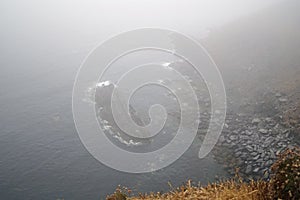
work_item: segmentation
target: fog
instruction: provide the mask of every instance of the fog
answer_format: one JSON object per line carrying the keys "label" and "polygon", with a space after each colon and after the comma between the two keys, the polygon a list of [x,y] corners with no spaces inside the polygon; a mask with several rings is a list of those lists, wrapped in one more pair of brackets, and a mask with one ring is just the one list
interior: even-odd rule
{"label": "fog", "polygon": [[[0,194],[0,199],[101,199],[114,192],[118,185],[128,186],[134,192],[169,191],[169,180],[175,188],[190,179],[204,184],[235,176],[235,168],[240,168],[240,176],[246,180],[257,179],[269,180],[271,174],[270,167],[283,150],[300,145],[300,37],[300,2],[296,0],[95,0],[51,0],[46,1],[32,0],[1,0],[0,5]],[[141,154],[158,150],[169,144],[176,135],[182,121],[180,111],[184,110],[191,120],[186,125],[183,133],[188,134],[195,129],[195,136],[190,147],[172,164],[162,169],[154,167],[153,162],[146,163],[147,169],[160,169],[149,173],[123,173],[94,158],[85,146],[79,133],[74,114],[74,84],[80,67],[89,62],[84,62],[96,47],[113,36],[132,30],[149,27],[173,30],[184,34],[201,43],[205,49],[199,52],[189,48],[187,52],[195,57],[205,55],[212,67],[217,66],[225,89],[215,90],[221,104],[226,106],[226,113],[221,109],[212,110],[212,96],[208,90],[209,85],[195,70],[189,62],[176,54],[185,43],[168,36],[160,38],[162,43],[171,41],[173,50],[164,52],[151,49],[133,52],[116,60],[99,80],[89,82],[81,88],[76,102],[83,106],[76,115],[83,116],[82,123],[88,127],[90,122],[84,112],[92,108],[92,116],[103,130],[107,139],[122,150]],[[141,127],[151,123],[149,107],[159,104],[166,108],[166,116],[158,112],[156,121],[161,123],[167,115],[163,129],[158,135],[144,138],[128,134],[117,123],[110,105],[114,96],[118,100],[116,113],[120,113],[119,122],[126,116]],[[142,82],[149,77],[160,75],[157,85],[138,88],[129,100],[123,98],[127,88],[117,81],[135,67],[156,62],[146,74],[135,72],[127,83],[133,88],[130,80]],[[224,114],[224,121],[213,121],[224,126],[212,151],[204,159],[199,159],[199,152],[206,135],[213,114]],[[119,156],[117,160],[118,167],[125,163],[130,170],[135,170],[136,162],[128,162],[127,157]],[[111,152],[104,148],[108,142],[98,146],[110,161],[114,161]],[[176,94],[188,100],[181,105]],[[122,49],[117,45],[108,52],[113,53]],[[201,109],[200,117],[193,113],[199,105]],[[138,129],[143,136],[143,130],[131,125],[133,134]],[[167,156],[160,154],[157,160],[162,163]],[[226,98],[221,100],[219,91],[226,92]],[[92,137],[87,137],[91,143],[98,141]],[[110,54],[102,50],[103,57]],[[185,142],[185,136],[177,145]],[[113,90],[122,92],[114,94]]]}
{"label": "fog", "polygon": [[258,0],[224,0],[220,1],[216,0],[201,0],[179,1],[167,0],[163,1],[153,0],[146,0],[140,1],[136,0],[120,1],[94,1],[90,0],[84,1],[63,0],[47,1],[39,1],[29,0],[25,1],[3,0],[0,4],[1,42],[2,55],[12,50],[17,46],[36,48],[39,53],[41,47],[45,51],[50,51],[58,46],[65,51],[71,51],[82,50],[82,46],[90,45],[89,48],[115,34],[129,30],[144,27],[158,27],[176,30],[195,37],[196,38],[206,36],[210,29],[224,24],[254,12],[267,6],[279,2],[279,0],[266,0],[262,1]]}

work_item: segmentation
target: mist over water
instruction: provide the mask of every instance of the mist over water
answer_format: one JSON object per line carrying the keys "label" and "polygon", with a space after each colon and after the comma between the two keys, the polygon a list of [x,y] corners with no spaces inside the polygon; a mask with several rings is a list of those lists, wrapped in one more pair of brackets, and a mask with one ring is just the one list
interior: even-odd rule
{"label": "mist over water", "polygon": [[[293,44],[295,49],[299,46],[299,41],[291,41],[286,38],[296,39],[297,35],[293,27],[299,23],[300,16],[296,14],[299,3],[292,1],[283,2],[272,0],[261,1],[257,0],[191,1],[77,1],[23,1],[5,0],[0,3],[0,128],[0,199],[100,199],[113,192],[118,185],[128,186],[135,191],[153,191],[168,190],[168,181],[176,186],[190,179],[204,183],[215,180],[215,177],[227,177],[231,174],[211,155],[202,160],[198,160],[198,153],[203,137],[197,137],[189,150],[178,160],[167,168],[148,174],[128,174],[111,169],[94,159],[83,146],[76,131],[72,114],[72,90],[77,70],[90,51],[100,43],[118,33],[143,27],[156,27],[170,29],[181,32],[203,43],[218,64],[228,90],[230,108],[229,113],[242,112],[239,108],[246,98],[243,88],[238,88],[242,79],[254,71],[272,71],[266,66],[278,63],[279,69],[287,63],[296,71],[299,69],[297,52],[290,49]],[[143,106],[152,104],[152,100],[144,97],[156,93],[158,101],[167,104],[170,99],[163,99],[166,91],[156,88],[146,88],[137,93],[131,103],[144,114],[147,123],[147,116]],[[257,44],[279,42],[275,49],[285,49],[283,60],[276,62],[273,58],[281,52],[271,49],[272,45],[250,49],[252,40]],[[261,30],[273,18],[283,20],[268,27],[274,32],[255,35],[255,29]],[[153,150],[170,139],[167,135],[164,140],[136,151]],[[175,113],[168,123],[168,130],[178,126]],[[286,5],[282,15],[290,12],[288,24],[279,11],[282,5]],[[118,143],[123,140],[123,147],[128,149],[129,139],[124,143],[124,138],[112,137]],[[207,88],[199,92],[203,97],[203,105],[209,104],[206,98]],[[139,59],[151,59],[154,54],[138,54]],[[257,49],[263,49],[262,53],[272,52],[266,56],[259,57],[255,53]],[[240,37],[249,50],[239,54],[241,48]],[[240,31],[245,19],[250,33]],[[236,43],[228,40],[238,32]],[[285,32],[279,32],[275,25],[284,27]],[[172,66],[180,70],[183,65],[177,63]],[[271,40],[260,42],[260,35]],[[168,109],[177,113],[176,104]],[[201,85],[201,77],[196,80],[196,87]],[[110,82],[117,73],[106,77]],[[258,22],[255,17],[268,21]],[[118,64],[130,63],[130,59]],[[207,129],[207,123],[199,131]],[[230,53],[225,54],[228,46]],[[266,9],[267,16],[262,16]],[[249,92],[256,90],[250,87]],[[238,81],[232,77],[240,77]],[[272,59],[268,61],[268,55]],[[166,55],[160,56],[165,59]]]}

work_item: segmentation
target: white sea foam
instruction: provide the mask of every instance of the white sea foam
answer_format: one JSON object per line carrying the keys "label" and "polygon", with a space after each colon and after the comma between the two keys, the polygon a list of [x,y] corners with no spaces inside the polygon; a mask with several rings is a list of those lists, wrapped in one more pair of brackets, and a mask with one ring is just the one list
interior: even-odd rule
{"label": "white sea foam", "polygon": [[122,138],[122,137],[118,135],[114,135],[113,137],[117,139],[122,143],[128,146],[138,146],[143,144],[140,142],[135,142],[132,140],[127,141]]}
{"label": "white sea foam", "polygon": [[100,82],[96,84],[96,87],[103,87],[108,86],[112,84],[110,81],[102,81],[104,82]]}
{"label": "white sea foam", "polygon": [[166,62],[162,64],[162,66],[167,67],[172,63],[170,62]]}

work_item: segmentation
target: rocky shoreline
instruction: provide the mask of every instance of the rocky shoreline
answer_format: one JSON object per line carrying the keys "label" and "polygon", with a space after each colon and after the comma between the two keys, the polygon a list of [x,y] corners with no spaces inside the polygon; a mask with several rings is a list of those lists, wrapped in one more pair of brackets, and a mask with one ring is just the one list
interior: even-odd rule
{"label": "rocky shoreline", "polygon": [[216,160],[224,165],[224,166],[231,175],[235,175],[237,167],[239,170],[239,175],[246,179],[257,179],[262,178],[266,180],[270,179],[270,168],[280,153],[286,149],[299,145],[299,139],[295,138],[292,127],[287,127],[281,115],[281,110],[285,106],[281,104],[288,102],[287,98],[283,97],[278,93],[273,95],[272,102],[278,112],[272,116],[265,116],[264,113],[256,113],[256,115],[239,113],[237,114],[232,112],[227,114],[225,127],[213,153]]}

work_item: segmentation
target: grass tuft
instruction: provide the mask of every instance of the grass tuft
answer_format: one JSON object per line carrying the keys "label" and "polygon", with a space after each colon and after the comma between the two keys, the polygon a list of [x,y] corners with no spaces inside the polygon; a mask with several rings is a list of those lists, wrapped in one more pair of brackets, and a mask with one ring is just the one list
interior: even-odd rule
{"label": "grass tuft", "polygon": [[118,187],[114,194],[107,197],[107,200],[174,200],[185,199],[189,200],[194,199],[205,200],[209,200],[213,199],[218,200],[262,200],[285,199],[297,200],[300,199],[300,182],[299,178],[300,172],[300,148],[295,148],[293,149],[288,149],[280,155],[277,161],[271,168],[273,173],[270,181],[257,180],[257,181],[252,180],[248,182],[244,182],[241,177],[238,176],[238,171],[235,177],[231,179],[209,184],[206,186],[194,186],[190,179],[186,184],[176,188],[171,187],[171,191],[163,194],[159,193],[139,194],[133,197],[130,189]]}

